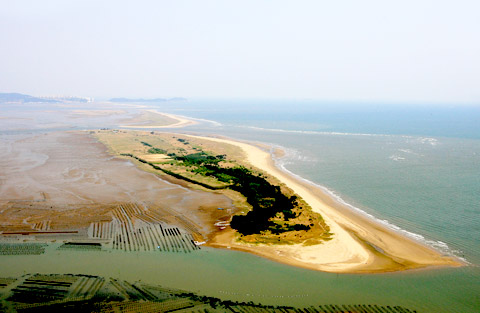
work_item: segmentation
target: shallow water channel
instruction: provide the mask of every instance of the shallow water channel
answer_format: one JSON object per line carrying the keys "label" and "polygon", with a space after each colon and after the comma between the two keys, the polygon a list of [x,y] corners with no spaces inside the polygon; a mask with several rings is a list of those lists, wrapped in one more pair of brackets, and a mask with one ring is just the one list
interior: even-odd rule
{"label": "shallow water channel", "polygon": [[[40,255],[0,256],[0,277],[14,277],[29,273],[87,274],[116,278],[132,282],[139,281],[149,284],[195,292],[199,294],[234,300],[259,302],[265,304],[303,306],[327,304],[360,304],[399,305],[421,312],[475,312],[475,307],[478,296],[474,294],[473,285],[471,295],[452,293],[451,284],[469,284],[461,279],[467,271],[478,271],[478,268],[442,269],[384,274],[356,275],[323,273],[284,265],[242,252],[205,248],[190,253],[99,251],[64,251],[56,250],[60,244],[54,243],[47,247],[45,254]],[[428,301],[423,297],[428,293]],[[471,302],[464,301],[471,298]]]}

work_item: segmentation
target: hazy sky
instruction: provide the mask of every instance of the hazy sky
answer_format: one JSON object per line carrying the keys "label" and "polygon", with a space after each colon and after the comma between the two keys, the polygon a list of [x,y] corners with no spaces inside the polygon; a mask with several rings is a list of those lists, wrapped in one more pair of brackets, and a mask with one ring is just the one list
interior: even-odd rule
{"label": "hazy sky", "polygon": [[99,97],[123,96],[134,97],[216,97],[281,98],[340,100],[473,103],[480,104],[480,0],[432,1],[368,1],[300,1],[244,1],[178,1],[85,1],[44,1],[0,0],[0,92],[18,92],[36,95],[77,95]]}

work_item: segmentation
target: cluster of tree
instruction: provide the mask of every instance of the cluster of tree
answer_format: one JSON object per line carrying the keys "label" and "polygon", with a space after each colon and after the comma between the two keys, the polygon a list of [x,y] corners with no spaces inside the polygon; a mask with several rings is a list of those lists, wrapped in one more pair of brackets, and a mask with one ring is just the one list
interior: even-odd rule
{"label": "cluster of tree", "polygon": [[232,218],[231,227],[243,235],[247,235],[259,233],[266,230],[270,230],[275,233],[292,230],[309,229],[309,226],[303,225],[294,225],[293,229],[283,228],[270,220],[279,213],[282,213],[286,221],[297,216],[292,210],[298,206],[297,196],[290,197],[283,194],[280,187],[271,184],[263,177],[256,175],[244,167],[237,167],[235,168],[219,168],[221,173],[232,177],[233,184],[230,188],[243,194],[252,208],[246,215],[237,215]]}
{"label": "cluster of tree", "polygon": [[218,163],[224,159],[219,156],[213,156],[201,151],[201,152],[190,154],[183,156],[179,156],[173,153],[167,154],[176,160],[178,161],[182,161],[184,166],[194,166],[198,168],[202,168],[206,165],[218,164]]}
{"label": "cluster of tree", "polygon": [[155,147],[148,149],[148,153],[153,154],[166,154],[167,152],[168,151],[158,148],[153,148]]}
{"label": "cluster of tree", "polygon": [[231,222],[231,227],[235,229],[243,235],[255,234],[265,230],[270,230],[274,233],[296,230],[308,230],[311,226],[299,224],[283,227],[271,221],[278,213],[282,213],[286,221],[297,216],[292,210],[298,206],[297,196],[293,196],[289,197],[283,194],[280,187],[270,184],[265,178],[253,173],[245,167],[222,167],[217,163],[225,157],[221,155],[215,157],[206,155],[202,152],[197,154],[178,158],[189,164],[196,165],[195,172],[205,176],[215,177],[219,181],[229,183],[229,188],[239,192],[247,198],[247,202],[252,206],[252,210],[245,215],[234,216]]}
{"label": "cluster of tree", "polygon": [[[132,155],[128,155],[144,163],[148,163],[152,167],[175,177],[204,186],[210,189],[214,189],[229,188],[239,192],[246,197],[248,203],[252,206],[252,210],[245,215],[240,215],[234,216],[231,222],[231,227],[243,235],[247,235],[259,233],[262,231],[269,230],[273,233],[277,234],[288,231],[297,230],[308,230],[311,226],[300,224],[282,226],[275,223],[270,220],[280,212],[286,221],[297,216],[293,209],[299,206],[296,196],[288,196],[283,194],[280,187],[270,184],[264,177],[255,174],[246,168],[241,166],[235,167],[223,167],[219,165],[219,162],[225,159],[224,155],[212,156],[202,151],[200,152],[181,156],[174,153],[167,154],[177,161],[181,161],[184,166],[192,167],[192,171],[201,175],[213,177],[219,181],[227,183],[227,187],[213,187],[203,183],[198,182],[162,168]],[[162,150],[153,147],[149,151],[153,149]]]}

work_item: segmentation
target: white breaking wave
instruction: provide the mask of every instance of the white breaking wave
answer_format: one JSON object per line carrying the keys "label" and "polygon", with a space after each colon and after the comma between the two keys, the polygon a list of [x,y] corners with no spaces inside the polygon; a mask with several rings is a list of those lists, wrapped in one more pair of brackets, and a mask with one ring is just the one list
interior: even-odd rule
{"label": "white breaking wave", "polygon": [[424,155],[413,151],[410,149],[398,149],[399,152],[404,152],[402,153],[418,156],[423,157]]}
{"label": "white breaking wave", "polygon": [[199,118],[195,118],[193,117],[176,114],[171,114],[175,116],[176,116],[190,120],[198,121],[202,122],[206,122],[211,124],[216,127],[223,126],[223,124],[219,122],[212,120],[205,119]]}
{"label": "white breaking wave", "polygon": [[419,139],[421,143],[425,144],[429,144],[433,146],[437,145],[439,143],[437,139],[428,137],[422,137]]}
{"label": "white breaking wave", "polygon": [[[345,136],[351,136],[374,137],[392,137],[409,139],[424,144],[428,144],[432,146],[436,146],[440,143],[438,139],[430,137],[422,137],[410,135],[386,134],[364,133],[337,132],[316,131],[298,130],[291,130],[272,128],[266,128],[254,126],[237,126],[235,127],[246,128],[256,130],[275,132],[284,133],[301,134],[314,135],[322,135]],[[408,149],[400,150],[406,153],[410,152],[414,154],[416,153]]]}
{"label": "white breaking wave", "polygon": [[[397,136],[397,135],[380,134],[360,133],[337,132],[326,132],[318,131],[296,130],[290,130],[271,128],[265,128],[254,126],[237,126],[243,128],[247,128],[257,130],[269,131],[273,132],[292,133],[306,134],[319,135],[328,135],[351,136],[365,136],[384,137],[388,137]],[[402,136],[400,137],[411,138],[411,136]]]}
{"label": "white breaking wave", "polygon": [[224,126],[223,125],[223,124],[219,122],[212,120],[205,119],[199,118],[195,118],[183,116],[180,117],[182,117],[193,120],[197,121],[206,122],[211,124],[216,127]]}
{"label": "white breaking wave", "polygon": [[401,161],[407,159],[405,158],[400,156],[394,155],[392,155],[388,158],[394,161]]}
{"label": "white breaking wave", "polygon": [[[452,256],[460,259],[466,263],[470,264],[465,258],[461,257],[462,251],[451,249],[445,242],[428,239],[421,235],[403,229],[387,220],[379,219],[363,210],[348,203],[332,190],[326,187],[313,182],[298,175],[292,172],[286,168],[286,164],[292,164],[285,158],[274,158],[274,162],[277,167],[283,171],[295,177],[296,178],[320,189],[326,193],[339,203],[346,206],[352,210],[359,213],[392,230],[418,242],[428,246],[436,250],[445,255]],[[289,150],[277,145],[275,146],[288,151]],[[298,151],[294,150],[298,155]]]}
{"label": "white breaking wave", "polygon": [[291,148],[287,148],[279,145],[267,144],[273,148],[276,148],[285,152],[285,156],[280,159],[275,157],[272,152],[274,152],[271,150],[272,159],[273,157],[277,163],[282,161],[289,164],[292,162],[288,162],[287,159],[292,160],[306,162],[313,162],[318,161],[312,157],[308,157],[302,154],[299,150]]}
{"label": "white breaking wave", "polygon": [[441,143],[440,142],[437,138],[427,137],[423,137],[419,136],[415,137],[416,136],[411,136],[408,138],[414,140],[409,142],[419,143],[425,145],[436,146]]}

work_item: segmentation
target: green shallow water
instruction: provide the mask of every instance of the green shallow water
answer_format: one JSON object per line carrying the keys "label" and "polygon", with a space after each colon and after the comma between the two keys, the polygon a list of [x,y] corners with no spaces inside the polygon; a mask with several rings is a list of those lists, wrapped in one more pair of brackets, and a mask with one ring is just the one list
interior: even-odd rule
{"label": "green shallow water", "polygon": [[285,158],[279,161],[286,169],[312,182],[326,187],[347,203],[413,238],[436,248],[441,252],[464,258],[471,265],[463,268],[442,269],[378,275],[340,275],[337,281],[327,274],[310,274],[318,280],[313,285],[326,292],[325,296],[317,295],[321,301],[335,299],[342,302],[365,299],[377,303],[394,302],[424,312],[480,312],[480,203],[480,140],[476,139],[409,135],[326,133],[238,127],[224,127],[220,132],[233,138],[274,144],[285,148],[287,153]]}
{"label": "green shallow water", "polygon": [[0,277],[18,276],[27,273],[60,273],[87,274],[118,278],[133,282],[138,281],[191,291],[205,295],[234,300],[260,302],[264,304],[303,306],[327,304],[360,304],[399,305],[422,312],[477,312],[480,305],[480,298],[478,294],[478,284],[466,277],[480,275],[478,267],[466,267],[458,269],[441,269],[396,273],[361,275],[331,274],[291,267],[241,252],[208,248],[192,253],[170,253],[150,252],[146,253],[63,251],[54,250],[55,247],[50,247],[45,254],[36,256],[0,256]]}

